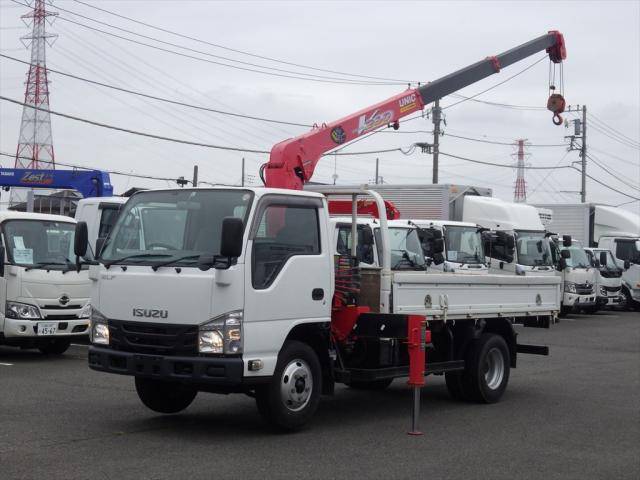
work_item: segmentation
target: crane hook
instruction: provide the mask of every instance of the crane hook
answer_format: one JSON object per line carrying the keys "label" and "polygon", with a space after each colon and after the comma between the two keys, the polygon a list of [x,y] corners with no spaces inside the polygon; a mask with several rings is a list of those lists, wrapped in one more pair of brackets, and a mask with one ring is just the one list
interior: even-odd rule
{"label": "crane hook", "polygon": [[558,126],[562,124],[563,123],[563,119],[561,115],[557,113],[555,113],[552,120],[554,124]]}

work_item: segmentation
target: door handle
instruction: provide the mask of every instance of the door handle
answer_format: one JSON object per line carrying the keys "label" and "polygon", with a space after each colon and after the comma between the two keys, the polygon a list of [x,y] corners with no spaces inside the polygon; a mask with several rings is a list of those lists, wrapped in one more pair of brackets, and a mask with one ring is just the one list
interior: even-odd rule
{"label": "door handle", "polygon": [[312,290],[312,299],[315,300],[322,300],[324,297],[324,290],[321,288],[316,288]]}

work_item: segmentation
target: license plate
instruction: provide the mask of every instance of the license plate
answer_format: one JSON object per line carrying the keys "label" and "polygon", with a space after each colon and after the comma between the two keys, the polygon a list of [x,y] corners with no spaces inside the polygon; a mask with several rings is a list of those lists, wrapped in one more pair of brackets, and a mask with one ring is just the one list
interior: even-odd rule
{"label": "license plate", "polygon": [[37,334],[40,336],[45,335],[52,335],[56,334],[57,330],[57,322],[39,322],[38,325],[38,330]]}

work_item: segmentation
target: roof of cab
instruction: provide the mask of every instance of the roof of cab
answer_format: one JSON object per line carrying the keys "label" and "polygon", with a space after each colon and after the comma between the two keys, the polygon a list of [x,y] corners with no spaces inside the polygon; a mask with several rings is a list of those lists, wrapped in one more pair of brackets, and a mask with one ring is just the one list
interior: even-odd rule
{"label": "roof of cab", "polygon": [[48,214],[35,213],[27,212],[21,212],[8,210],[0,211],[0,223],[5,221],[12,220],[35,220],[54,221],[61,222],[76,223],[76,220],[70,217],[60,215]]}

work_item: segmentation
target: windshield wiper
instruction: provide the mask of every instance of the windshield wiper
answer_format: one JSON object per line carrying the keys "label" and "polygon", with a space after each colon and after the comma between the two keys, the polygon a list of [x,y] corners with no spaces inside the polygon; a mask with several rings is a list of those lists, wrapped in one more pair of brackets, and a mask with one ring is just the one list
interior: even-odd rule
{"label": "windshield wiper", "polygon": [[141,257],[170,257],[173,255],[167,254],[156,253],[152,253],[146,252],[148,253],[141,253],[129,255],[116,259],[109,261],[104,261],[103,263],[107,269],[108,268],[115,264],[129,259]]}
{"label": "windshield wiper", "polygon": [[66,263],[58,262],[41,262],[25,267],[25,271],[27,271],[33,269],[41,268],[46,266],[59,265],[67,265]]}
{"label": "windshield wiper", "polygon": [[193,259],[197,259],[202,255],[200,254],[191,254],[166,261],[157,263],[151,266],[154,271],[156,271],[161,267],[170,265],[184,260]]}

